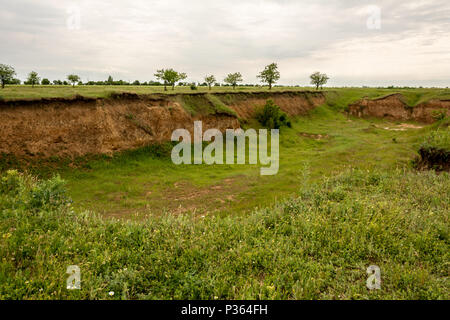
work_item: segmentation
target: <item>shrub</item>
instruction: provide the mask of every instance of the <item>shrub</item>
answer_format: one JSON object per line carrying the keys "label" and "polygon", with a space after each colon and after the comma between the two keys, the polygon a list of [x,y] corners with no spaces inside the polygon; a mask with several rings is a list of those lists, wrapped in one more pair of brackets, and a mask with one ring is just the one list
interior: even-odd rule
{"label": "shrub", "polygon": [[29,209],[39,209],[43,208],[54,209],[65,205],[71,203],[70,199],[66,196],[65,181],[58,176],[54,176],[54,177],[48,180],[40,181],[33,186],[30,191],[28,205]]}
{"label": "shrub", "polygon": [[255,113],[255,118],[265,127],[269,129],[279,129],[283,126],[291,127],[291,123],[288,119],[287,114],[282,111],[274,102],[273,100],[269,99],[264,107],[257,109]]}
{"label": "shrub", "polygon": [[447,110],[445,109],[439,109],[441,110],[436,110],[432,111],[432,116],[436,121],[440,121],[446,118],[447,114]]}

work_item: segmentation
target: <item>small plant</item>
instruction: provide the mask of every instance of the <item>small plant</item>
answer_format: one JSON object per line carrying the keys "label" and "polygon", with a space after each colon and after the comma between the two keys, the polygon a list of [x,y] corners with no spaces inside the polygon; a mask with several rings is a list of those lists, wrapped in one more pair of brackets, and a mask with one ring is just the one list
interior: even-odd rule
{"label": "small plant", "polygon": [[439,121],[440,121],[446,118],[447,114],[447,110],[445,109],[441,109],[439,110],[435,110],[432,112],[432,116],[434,120]]}
{"label": "small plant", "polygon": [[198,90],[198,89],[195,83],[194,83],[190,85],[190,89],[194,91],[197,90]]}
{"label": "small plant", "polygon": [[287,114],[282,111],[274,102],[273,100],[269,99],[264,107],[257,109],[255,113],[255,118],[265,127],[269,129],[278,129],[282,127],[282,126],[286,126],[291,127],[291,123],[288,119]]}
{"label": "small plant", "polygon": [[48,180],[39,181],[30,191],[28,205],[29,209],[36,209],[47,208],[51,209],[60,207],[70,203],[70,199],[66,196],[65,181],[58,176],[54,176],[54,177]]}

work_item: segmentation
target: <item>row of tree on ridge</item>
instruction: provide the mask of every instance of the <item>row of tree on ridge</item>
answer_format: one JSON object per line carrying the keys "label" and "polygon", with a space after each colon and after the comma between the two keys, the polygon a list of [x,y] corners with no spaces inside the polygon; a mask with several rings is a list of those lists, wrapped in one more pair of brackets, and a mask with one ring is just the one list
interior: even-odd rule
{"label": "row of tree on ridge", "polygon": [[[164,86],[165,91],[170,86],[174,91],[176,84],[180,84],[187,85],[181,81],[187,79],[187,74],[170,68],[158,70],[154,75],[160,82],[151,81],[148,83],[141,83],[137,80],[131,84],[136,85]],[[259,73],[257,77],[261,80],[262,83],[267,84],[270,91],[280,78],[280,74],[276,62],[266,66],[264,70]],[[13,67],[4,64],[0,64],[0,77],[1,87],[4,88],[6,84],[21,84],[20,80],[13,77],[17,74]],[[47,78],[41,79],[37,72],[33,71],[28,74],[27,80],[23,83],[34,86],[39,84],[48,85],[52,84]],[[312,84],[319,90],[330,79],[327,75],[319,72],[315,72],[310,76]],[[232,86],[234,90],[239,84],[243,82],[243,78],[240,72],[228,74],[224,81],[227,86]],[[83,84],[79,76],[75,74],[71,74],[67,76],[67,81],[56,80],[52,81],[54,85],[70,85],[74,86]],[[127,82],[123,81],[114,81],[111,75],[106,82],[101,81],[89,81],[84,85],[131,85]],[[199,85],[208,86],[210,91],[213,86],[220,85],[214,75],[207,75],[204,79],[204,83]],[[195,84],[190,84],[192,89],[197,88]]]}

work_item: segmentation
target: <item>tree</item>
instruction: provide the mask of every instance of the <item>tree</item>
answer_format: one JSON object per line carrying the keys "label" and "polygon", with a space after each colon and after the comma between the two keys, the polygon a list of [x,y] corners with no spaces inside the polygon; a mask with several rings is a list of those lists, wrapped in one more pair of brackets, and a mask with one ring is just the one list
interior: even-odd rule
{"label": "tree", "polygon": [[235,73],[229,74],[228,75],[224,80],[224,82],[229,84],[233,86],[233,88],[234,90],[238,82],[242,82],[243,81],[242,76],[239,72]]}
{"label": "tree", "polygon": [[311,80],[311,84],[312,84],[316,86],[316,90],[319,90],[319,87],[323,88],[323,85],[326,84],[329,79],[329,77],[325,74],[323,74],[319,72],[315,72],[310,76]]}
{"label": "tree", "polygon": [[280,72],[278,71],[278,67],[276,63],[272,63],[272,64],[266,66],[265,68],[257,77],[261,79],[261,82],[270,84],[269,85],[269,90],[271,90],[272,89],[272,85],[277,82],[280,78]]}
{"label": "tree", "polygon": [[255,110],[255,117],[265,128],[272,129],[279,129],[283,126],[291,127],[291,123],[288,119],[287,114],[282,111],[274,102],[273,100],[269,99],[266,103],[264,107],[261,107]]}
{"label": "tree", "polygon": [[113,81],[114,82],[112,77],[110,74],[107,81],[108,86],[109,85],[113,85]]}
{"label": "tree", "polygon": [[204,78],[206,84],[208,85],[210,91],[212,86],[216,81],[216,77],[215,79],[214,75],[209,75],[211,76],[206,76],[205,79]]}
{"label": "tree", "polygon": [[67,76],[67,80],[71,83],[72,83],[73,88],[74,87],[76,83],[80,82],[80,80],[81,80],[79,76],[74,74],[71,74]]}
{"label": "tree", "polygon": [[32,85],[33,88],[35,85],[40,83],[40,77],[38,77],[38,73],[34,71],[30,72],[27,79],[27,83]]}
{"label": "tree", "polygon": [[157,73],[155,73],[155,77],[160,80],[164,81],[164,90],[167,91],[167,85],[171,85],[173,91],[177,82],[184,80],[188,77],[185,73],[180,73],[172,69],[160,69],[162,70],[157,70]]}
{"label": "tree", "polygon": [[13,67],[4,64],[0,64],[0,78],[2,90],[5,86],[5,84],[6,84],[13,80],[13,77],[16,73]]}
{"label": "tree", "polygon": [[50,85],[51,84],[49,80],[50,79],[45,78],[43,80],[42,78],[41,84],[44,85]]}

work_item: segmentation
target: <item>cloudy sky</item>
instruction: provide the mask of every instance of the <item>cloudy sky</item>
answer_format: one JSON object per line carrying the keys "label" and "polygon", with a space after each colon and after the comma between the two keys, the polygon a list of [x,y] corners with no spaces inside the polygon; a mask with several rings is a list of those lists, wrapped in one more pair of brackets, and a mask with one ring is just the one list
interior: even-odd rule
{"label": "cloudy sky", "polygon": [[227,73],[241,71],[245,83],[257,83],[256,74],[267,64],[277,61],[281,74],[280,84],[308,85],[308,75],[315,71],[326,72],[331,78],[330,85],[341,86],[383,85],[450,86],[450,0],[188,0],[4,0],[0,0],[0,62],[14,66],[20,79],[24,79],[31,69],[50,79],[63,79],[69,73],[79,74],[83,80],[105,80],[110,73],[114,79],[149,81],[157,69],[170,67],[187,73],[190,81],[201,81],[206,74],[213,74],[222,80]]}

